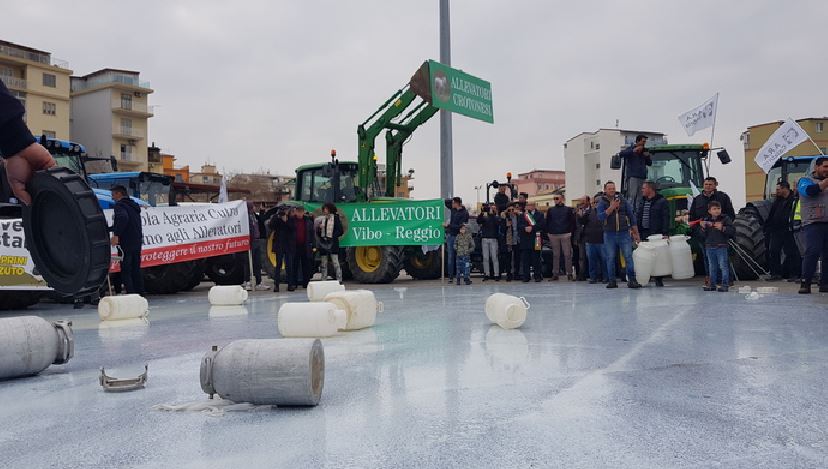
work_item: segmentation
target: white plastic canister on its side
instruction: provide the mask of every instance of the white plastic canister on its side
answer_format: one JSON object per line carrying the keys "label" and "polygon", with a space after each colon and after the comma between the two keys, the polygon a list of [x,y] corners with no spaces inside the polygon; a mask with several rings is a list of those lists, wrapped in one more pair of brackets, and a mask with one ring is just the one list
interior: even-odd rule
{"label": "white plastic canister on its side", "polygon": [[345,329],[347,320],[345,311],[336,308],[335,304],[324,302],[317,303],[284,303],[278,311],[277,323],[279,332],[283,337],[328,337],[337,333],[338,329]]}

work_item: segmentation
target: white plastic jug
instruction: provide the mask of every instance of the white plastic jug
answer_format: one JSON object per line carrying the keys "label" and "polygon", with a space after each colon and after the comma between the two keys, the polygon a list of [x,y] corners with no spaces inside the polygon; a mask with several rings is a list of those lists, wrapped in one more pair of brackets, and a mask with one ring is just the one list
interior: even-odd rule
{"label": "white plastic jug", "polygon": [[528,310],[530,306],[524,298],[500,293],[494,293],[488,298],[485,306],[486,314],[490,321],[496,323],[501,327],[505,329],[512,329],[520,327],[526,320]]}
{"label": "white plastic jug", "polygon": [[332,292],[345,291],[345,287],[335,280],[331,280],[327,281],[319,281],[309,282],[306,290],[309,301],[316,302],[324,301],[325,296]]}
{"label": "white plastic jug", "polygon": [[351,291],[340,291],[329,293],[324,297],[324,301],[332,304],[338,309],[345,311],[346,317],[346,324],[343,330],[357,330],[373,326],[375,322],[377,313],[382,312],[383,308],[382,302],[377,302],[374,293],[368,290],[353,290]]}
{"label": "white plastic jug", "polygon": [[651,276],[655,277],[662,276],[667,276],[671,275],[673,271],[671,253],[670,253],[668,241],[662,238],[662,235],[652,235],[647,238],[649,243],[655,250],[656,256],[651,273]]}
{"label": "white plastic jug", "polygon": [[673,271],[672,278],[680,280],[693,278],[695,274],[692,256],[691,249],[688,243],[689,238],[683,235],[671,236],[669,245],[670,255],[672,259]]}
{"label": "white plastic jug", "polygon": [[146,299],[137,294],[126,294],[128,295],[108,296],[101,298],[98,307],[99,318],[104,321],[145,318],[148,314],[148,303]]}
{"label": "white plastic jug", "polygon": [[338,329],[344,329],[346,325],[346,312],[338,308],[332,303],[320,302],[318,303],[287,303],[282,305],[278,313],[277,322],[279,333],[284,337],[328,337],[336,334]]}
{"label": "white plastic jug", "polygon": [[649,283],[654,264],[656,261],[656,249],[648,243],[641,243],[633,252],[633,256],[636,278],[639,284],[646,285]]}
{"label": "white plastic jug", "polygon": [[233,285],[231,286],[213,286],[208,293],[208,299],[211,305],[222,306],[242,305],[248,299],[248,293],[241,285]]}

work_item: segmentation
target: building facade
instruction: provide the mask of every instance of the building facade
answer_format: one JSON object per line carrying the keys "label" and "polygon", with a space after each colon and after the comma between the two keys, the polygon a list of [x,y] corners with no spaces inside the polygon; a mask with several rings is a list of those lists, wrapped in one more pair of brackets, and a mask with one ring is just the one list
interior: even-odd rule
{"label": "building facade", "polygon": [[24,118],[32,133],[36,136],[44,135],[65,140],[70,139],[70,77],[72,73],[67,62],[52,58],[50,53],[0,40],[0,78],[9,90],[14,95],[23,103],[26,110]]}
{"label": "building facade", "polygon": [[[765,173],[755,162],[755,157],[761,148],[775,131],[780,127],[783,120],[751,126],[739,137],[743,144],[745,157],[744,162],[746,201],[750,202],[763,199],[765,190]],[[823,154],[828,154],[828,117],[820,118],[803,118],[796,121],[809,135],[820,149]],[[813,143],[809,140],[802,143],[783,156],[807,156],[814,155],[819,153]]]}
{"label": "building facade", "polygon": [[104,69],[79,77],[71,77],[71,135],[73,140],[84,144],[90,156],[115,156],[120,171],[145,171],[149,170],[148,157],[148,121],[153,115],[152,110],[148,105],[148,95],[153,92],[149,83],[140,80],[139,72],[126,70],[110,69]]}
{"label": "building facade", "polygon": [[210,164],[203,164],[201,168],[200,172],[192,172],[190,175],[189,182],[200,184],[220,185],[222,176],[217,170],[216,165]]}
{"label": "building facade", "polygon": [[176,159],[174,155],[161,153],[160,156],[162,163],[162,173],[173,178],[175,182],[186,183],[190,183],[190,170],[189,165],[178,168],[175,167],[175,161]]}
{"label": "building facade", "polygon": [[519,173],[517,178],[512,179],[512,183],[515,184],[519,193],[526,193],[530,198],[540,194],[549,194],[566,186],[566,175],[564,171],[556,170],[540,170],[536,169],[528,172]]}
{"label": "building facade", "polygon": [[616,129],[600,129],[594,132],[584,132],[568,140],[564,145],[564,155],[567,184],[567,204],[572,204],[575,200],[587,195],[591,196],[603,189],[603,184],[608,180],[618,181],[621,176],[621,170],[611,170],[610,165],[611,157],[623,149],[633,144],[637,135],[641,134],[648,136],[648,144],[667,144],[667,139],[664,133],[647,131]]}

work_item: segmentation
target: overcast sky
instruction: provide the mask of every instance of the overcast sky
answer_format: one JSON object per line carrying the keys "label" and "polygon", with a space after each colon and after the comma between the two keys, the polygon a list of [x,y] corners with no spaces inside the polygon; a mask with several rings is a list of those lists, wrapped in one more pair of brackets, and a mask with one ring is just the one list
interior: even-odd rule
{"label": "overcast sky", "polygon": [[[578,133],[612,126],[618,118],[622,127],[666,132],[671,143],[700,142],[710,139],[707,130],[687,139],[676,116],[721,92],[715,145],[726,145],[735,161],[728,167],[712,166],[739,206],[744,201],[743,154],[738,135],[750,125],[784,118],[828,115],[828,63],[824,55],[828,1],[610,1],[600,2],[453,0],[452,7],[453,65],[493,83],[495,125],[454,116],[455,189],[466,200],[474,202],[474,185],[533,168],[563,169],[563,142]],[[67,60],[77,76],[105,67],[138,70],[155,90],[149,104],[158,106],[150,124],[150,141],[177,156],[179,163],[197,167],[208,159],[227,171],[250,171],[265,168],[279,174],[292,174],[297,165],[327,159],[330,148],[336,148],[341,159],[356,158],[356,127],[409,78],[425,58],[438,59],[438,0],[264,1],[76,1],[5,1],[0,21],[2,39],[52,52],[54,57]],[[416,198],[439,196],[439,126],[436,117],[416,132],[406,148],[403,168],[416,168]]]}

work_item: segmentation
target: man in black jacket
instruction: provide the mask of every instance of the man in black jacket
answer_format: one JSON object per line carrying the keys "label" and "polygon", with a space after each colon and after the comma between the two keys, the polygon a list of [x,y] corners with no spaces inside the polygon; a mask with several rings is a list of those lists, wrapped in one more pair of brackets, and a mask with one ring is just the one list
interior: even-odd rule
{"label": "man in black jacket", "polygon": [[554,205],[547,210],[545,228],[552,250],[553,265],[551,270],[552,276],[551,281],[557,281],[559,277],[559,271],[561,268],[561,262],[562,258],[564,262],[564,272],[560,272],[560,275],[565,275],[569,281],[574,279],[572,272],[572,234],[575,230],[575,215],[573,209],[564,205],[563,196],[559,195],[553,196]]}
{"label": "man in black jacket", "polygon": [[[796,198],[787,181],[780,181],[776,187],[776,196],[772,205],[767,219],[764,225],[764,230],[769,241],[768,251],[770,274],[768,281],[778,281],[786,274],[792,279],[798,278],[801,268],[801,257],[792,230],[792,220]],[[782,265],[781,258],[782,251],[785,255],[785,265]]]}
{"label": "man in black jacket", "polygon": [[314,223],[312,218],[306,214],[304,207],[299,206],[294,209],[294,216],[290,221],[293,227],[295,246],[295,258],[293,264],[293,284],[295,288],[299,286],[306,288],[310,280],[313,276],[313,253],[315,237],[314,232]]}
{"label": "man in black jacket", "polygon": [[468,222],[469,216],[468,212],[464,206],[460,197],[453,197],[450,201],[446,199],[446,205],[450,210],[450,220],[444,223],[446,230],[446,253],[447,263],[448,283],[452,283],[455,271],[455,248],[454,250],[456,236],[459,234],[460,228]]}
{"label": "man in black jacket", "polygon": [[285,271],[285,276],[288,283],[288,291],[295,291],[296,287],[294,279],[294,266],[296,247],[294,228],[292,221],[292,213],[288,207],[284,206],[278,209],[276,214],[272,215],[268,222],[268,228],[273,235],[273,240],[271,248],[275,255],[274,280],[273,292],[279,292],[279,287],[281,275],[280,273],[283,266]]}
{"label": "man in black jacket", "polygon": [[634,208],[637,206],[641,196],[641,188],[647,176],[647,166],[652,166],[652,161],[650,153],[645,148],[648,138],[646,135],[636,135],[635,144],[620,152],[619,156],[626,161],[625,174],[626,180],[624,186],[627,190],[628,198]]}
{"label": "man in black jacket", "polygon": [[123,256],[121,263],[121,278],[127,293],[144,294],[143,276],[140,269],[142,240],[142,224],[140,214],[140,206],[128,196],[126,188],[120,185],[112,187],[112,197],[116,202],[114,209],[114,220],[112,229],[113,235],[110,242],[113,246],[120,245]]}
{"label": "man in black jacket", "polygon": [[[718,202],[721,207],[722,214],[727,215],[733,221],[736,215],[731,200],[728,195],[724,192],[717,190],[718,183],[715,177],[706,177],[703,182],[703,192],[694,198],[688,213],[688,218],[690,222],[702,220],[708,216],[708,206],[709,202],[714,201]],[[696,243],[703,247],[704,243],[700,230],[693,230],[693,237]],[[708,258],[704,255],[705,272],[709,274]],[[707,284],[709,280],[709,276],[704,280]]]}
{"label": "man in black jacket", "polygon": [[[657,193],[655,183],[651,181],[646,181],[642,186],[642,194],[636,212],[639,235],[642,241],[646,241],[649,236],[654,235],[660,235],[665,238],[669,236],[670,222],[670,213],[668,201],[664,197]],[[663,277],[653,277],[657,287],[663,287]]]}
{"label": "man in black jacket", "polygon": [[16,198],[26,205],[31,204],[31,197],[26,190],[26,185],[31,178],[34,172],[55,166],[55,161],[45,148],[38,144],[23,120],[25,109],[21,102],[10,93],[4,83],[0,80],[0,154],[5,160],[4,165],[9,184]]}
{"label": "man in black jacket", "polygon": [[542,281],[541,255],[544,220],[543,214],[535,209],[535,202],[527,202],[526,207],[526,211],[517,219],[520,242],[519,246],[521,254],[521,263],[523,272],[521,280],[525,283],[530,281],[530,268],[534,269],[534,278],[537,283]]}
{"label": "man in black jacket", "polygon": [[605,195],[599,191],[593,198],[589,209],[581,213],[578,220],[583,229],[583,238],[589,266],[589,284],[596,284],[599,280],[605,283],[609,282],[606,260],[604,253],[603,241],[604,235],[604,223],[600,220],[597,210],[597,202]]}
{"label": "man in black jacket", "polygon": [[510,190],[512,189],[506,185],[499,185],[498,189],[498,193],[494,197],[494,203],[496,207],[498,214],[504,212],[507,208],[510,202],[510,195],[507,194],[507,189]]}
{"label": "man in black jacket", "polygon": [[[498,208],[484,203],[483,210],[477,217],[477,222],[480,228],[484,275],[483,282],[492,279],[500,281],[501,277],[499,253],[502,225],[505,223],[498,214]],[[490,263],[494,265],[490,271]]]}

